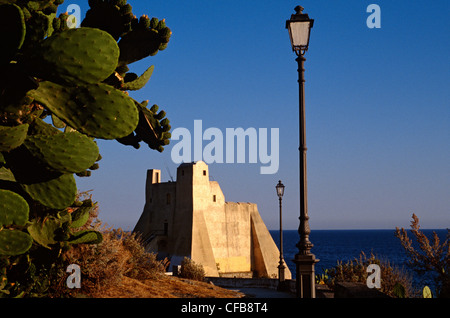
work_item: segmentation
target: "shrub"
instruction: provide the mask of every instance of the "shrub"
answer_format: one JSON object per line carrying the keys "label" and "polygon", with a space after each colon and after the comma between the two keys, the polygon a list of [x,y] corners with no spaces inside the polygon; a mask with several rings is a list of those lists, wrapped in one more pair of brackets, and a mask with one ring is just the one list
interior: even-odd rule
{"label": "shrub", "polygon": [[[144,248],[141,244],[141,239],[134,233],[125,232],[121,229],[103,229],[99,230],[103,233],[103,243],[96,245],[88,245],[82,244],[75,246],[65,253],[64,257],[67,264],[76,264],[80,266],[81,270],[82,280],[81,289],[77,290],[68,290],[65,281],[67,274],[63,275],[56,284],[55,292],[52,296],[56,297],[67,296],[77,296],[84,295],[88,297],[102,297],[102,291],[111,288],[118,288],[123,278],[127,277],[139,280],[154,279],[164,274],[164,263],[157,260],[155,254],[146,252]],[[102,226],[99,221],[96,226],[98,227]]]}
{"label": "shrub", "polygon": [[195,280],[201,281],[203,280],[205,276],[205,272],[203,266],[200,264],[195,263],[192,259],[185,257],[181,263],[181,269],[179,277]]}
{"label": "shrub", "polygon": [[450,246],[449,242],[450,238],[450,233],[447,229],[447,237],[445,241],[441,243],[437,234],[433,231],[433,241],[430,245],[430,241],[422,231],[420,231],[419,218],[413,213],[411,224],[411,231],[415,237],[418,244],[418,248],[413,246],[413,241],[409,238],[405,229],[396,227],[395,235],[399,239],[409,258],[408,263],[414,271],[421,275],[428,273],[434,274],[434,280],[436,287],[436,296],[441,297],[450,298]]}
{"label": "shrub", "polygon": [[411,283],[412,279],[410,275],[404,271],[396,267],[393,267],[388,261],[380,260],[372,254],[368,258],[363,251],[359,257],[344,263],[340,260],[335,267],[326,270],[326,283],[330,288],[334,289],[336,283],[341,282],[359,282],[366,283],[368,275],[367,270],[368,265],[372,264],[376,264],[380,266],[381,274],[381,286],[380,291],[392,297],[398,297],[398,286],[403,286],[404,292],[404,297],[411,297],[414,293]]}

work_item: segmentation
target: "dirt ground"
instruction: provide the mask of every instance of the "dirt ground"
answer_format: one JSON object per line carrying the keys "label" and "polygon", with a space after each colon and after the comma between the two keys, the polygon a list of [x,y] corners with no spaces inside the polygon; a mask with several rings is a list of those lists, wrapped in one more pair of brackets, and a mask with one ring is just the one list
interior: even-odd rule
{"label": "dirt ground", "polygon": [[239,292],[222,288],[209,283],[202,282],[178,278],[176,277],[166,276],[161,278],[153,280],[141,281],[125,277],[123,279],[121,284],[113,288],[103,289],[93,297],[100,298],[243,298],[245,295]]}

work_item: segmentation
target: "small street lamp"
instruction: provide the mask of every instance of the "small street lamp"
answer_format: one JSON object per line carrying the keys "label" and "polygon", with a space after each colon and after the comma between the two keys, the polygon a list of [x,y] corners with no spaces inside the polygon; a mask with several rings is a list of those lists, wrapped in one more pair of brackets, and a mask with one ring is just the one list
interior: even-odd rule
{"label": "small street lamp", "polygon": [[296,289],[297,297],[304,298],[315,298],[315,275],[314,266],[318,261],[310,251],[313,245],[309,240],[310,229],[309,224],[309,218],[307,208],[307,201],[306,152],[305,121],[304,74],[304,64],[305,60],[304,55],[308,48],[311,28],[313,27],[314,20],[309,18],[308,14],[303,13],[303,7],[297,6],[295,9],[296,13],[291,15],[291,19],[286,21],[286,27],[289,33],[292,49],[297,55],[296,61],[298,62],[299,86],[299,136],[300,144],[299,148],[300,158],[300,223],[298,231],[300,239],[296,246],[299,251],[295,256],[294,261],[296,265]]}
{"label": "small street lamp", "polygon": [[279,205],[280,227],[280,258],[278,267],[279,289],[281,289],[282,285],[285,280],[285,267],[283,259],[283,244],[282,223],[282,198],[284,194],[284,192],[285,186],[281,183],[281,179],[276,186],[277,196],[278,194],[279,200]]}

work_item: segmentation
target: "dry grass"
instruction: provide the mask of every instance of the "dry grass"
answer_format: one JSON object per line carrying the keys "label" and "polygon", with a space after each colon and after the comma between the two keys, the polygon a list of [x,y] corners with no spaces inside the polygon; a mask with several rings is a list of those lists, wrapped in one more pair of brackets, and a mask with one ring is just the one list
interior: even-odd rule
{"label": "dry grass", "polygon": [[90,296],[97,298],[241,298],[245,295],[236,291],[221,288],[209,283],[190,280],[168,276],[163,276],[156,279],[143,280],[138,280],[124,277],[118,285],[112,286],[99,290]]}
{"label": "dry grass", "polygon": [[[53,283],[49,292],[49,297],[77,297],[100,298],[187,298],[191,297],[208,298],[237,298],[244,297],[241,293],[221,288],[205,282],[193,280],[198,279],[198,275],[190,279],[167,276],[165,272],[169,264],[168,260],[158,261],[155,254],[146,252],[142,244],[141,238],[135,234],[118,229],[109,228],[98,219],[98,207],[96,203],[90,213],[90,219],[82,229],[91,229],[101,232],[104,240],[99,244],[82,244],[74,245],[62,255],[65,264],[64,268],[70,264],[76,264],[80,266],[81,272],[81,289],[69,289],[66,285],[67,273],[60,271],[49,280]],[[78,200],[92,199],[88,191],[78,194]],[[198,273],[199,268],[190,262],[186,268],[192,273]]]}
{"label": "dry grass", "polygon": [[229,298],[239,298],[245,296],[241,293],[221,288],[209,283],[188,279],[173,277],[165,275],[165,271],[168,264],[167,260],[158,261],[155,254],[146,252],[142,245],[139,237],[132,233],[125,232],[120,229],[108,229],[97,221],[90,227],[101,231],[103,235],[103,242],[97,245],[82,244],[74,246],[63,255],[67,263],[80,265],[82,277],[81,289],[67,289],[65,280],[68,275],[62,275],[54,288],[53,297],[78,297],[101,298]]}

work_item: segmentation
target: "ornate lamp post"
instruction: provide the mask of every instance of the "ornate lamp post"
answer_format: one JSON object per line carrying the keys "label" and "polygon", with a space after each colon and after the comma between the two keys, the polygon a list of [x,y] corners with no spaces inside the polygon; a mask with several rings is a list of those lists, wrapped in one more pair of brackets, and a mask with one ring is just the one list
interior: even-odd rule
{"label": "ornate lamp post", "polygon": [[296,285],[297,297],[304,298],[315,298],[315,272],[314,267],[316,262],[318,262],[310,251],[313,245],[309,240],[310,229],[309,224],[309,218],[307,210],[307,198],[306,155],[305,118],[304,77],[304,55],[308,48],[311,28],[313,27],[314,20],[310,19],[308,15],[303,13],[303,7],[297,6],[295,9],[296,13],[291,15],[291,19],[286,21],[286,28],[288,29],[292,48],[297,56],[296,61],[298,62],[299,86],[299,134],[300,144],[299,148],[300,156],[300,223],[298,231],[300,239],[296,246],[299,250],[295,257],[294,261],[296,265]]}
{"label": "ornate lamp post", "polygon": [[277,196],[278,194],[279,200],[279,205],[280,227],[280,258],[278,267],[279,289],[281,289],[284,281],[285,281],[285,267],[283,259],[283,244],[282,223],[282,198],[284,194],[284,192],[285,186],[281,183],[281,179],[276,186]]}

